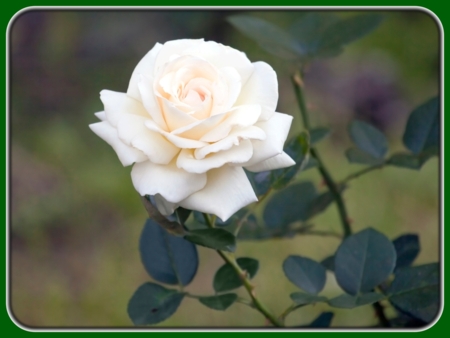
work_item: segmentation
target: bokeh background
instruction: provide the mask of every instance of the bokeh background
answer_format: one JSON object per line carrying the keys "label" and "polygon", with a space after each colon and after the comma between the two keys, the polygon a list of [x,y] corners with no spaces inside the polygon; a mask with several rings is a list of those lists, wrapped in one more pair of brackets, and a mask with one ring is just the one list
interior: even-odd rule
{"label": "bokeh background", "polygon": [[[131,184],[130,167],[123,168],[111,147],[91,132],[87,125],[96,121],[93,113],[103,109],[98,93],[103,89],[125,92],[134,66],[155,43],[182,38],[203,38],[220,42],[246,52],[251,61],[263,60],[272,65],[278,74],[280,95],[278,111],[295,116],[291,136],[302,129],[289,76],[295,70],[294,65],[269,55],[226,22],[226,17],[237,11],[162,11],[150,10],[128,11],[34,10],[23,13],[14,19],[9,31],[10,73],[10,305],[16,320],[29,327],[131,327],[126,311],[127,302],[137,287],[149,279],[140,262],[137,243],[147,214]],[[380,27],[370,35],[352,44],[337,58],[316,61],[309,67],[305,81],[313,126],[330,126],[333,134],[317,146],[337,181],[362,166],[348,164],[343,152],[351,144],[345,128],[353,117],[375,124],[387,134],[392,151],[403,150],[401,139],[407,116],[413,108],[439,92],[439,29],[433,18],[426,13],[417,11],[388,11]],[[418,233],[420,237],[422,250],[416,262],[425,263],[439,260],[439,162],[434,157],[419,171],[388,167],[354,180],[344,194],[355,231],[372,225],[392,238],[405,233]],[[254,280],[260,297],[274,313],[281,313],[290,303],[289,294],[296,288],[283,277],[281,263],[291,253],[320,260],[333,253],[339,243],[339,239],[298,235],[294,238],[239,243],[237,255],[260,259],[260,270]],[[159,326],[213,326],[217,327],[264,326],[266,321],[259,313],[241,304],[235,304],[224,313],[206,308],[194,299],[185,299],[176,314]],[[212,294],[212,277],[223,261],[210,250],[199,247],[200,266],[197,276],[187,290],[197,294]],[[377,323],[371,308],[367,306],[353,310],[335,311],[334,326],[369,326]],[[303,13],[291,10],[246,13],[266,19],[285,28]],[[326,212],[312,219],[318,230],[340,231],[336,208],[332,205]],[[324,305],[307,306],[288,317],[288,324],[306,324],[328,307]],[[311,180],[323,191],[323,185],[316,169],[300,173],[298,180]],[[324,293],[331,296],[340,292],[333,278],[330,274]],[[354,12],[339,12],[341,16],[352,16]]]}

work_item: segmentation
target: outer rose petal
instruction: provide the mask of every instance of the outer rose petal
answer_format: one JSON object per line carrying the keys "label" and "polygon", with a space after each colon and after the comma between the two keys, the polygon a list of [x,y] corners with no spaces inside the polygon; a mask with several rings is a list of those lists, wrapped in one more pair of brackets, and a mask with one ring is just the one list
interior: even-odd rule
{"label": "outer rose petal", "polygon": [[251,76],[247,82],[242,88],[241,93],[237,100],[235,105],[260,104],[262,109],[260,120],[265,121],[269,119],[275,112],[278,100],[278,83],[275,71],[265,62],[253,62],[254,70]]}
{"label": "outer rose petal", "polygon": [[104,111],[99,111],[101,112],[98,112],[94,114],[98,119],[102,121],[106,121],[106,115]]}
{"label": "outer rose petal", "polygon": [[137,65],[132,74],[128,87],[127,94],[137,100],[141,100],[141,97],[138,86],[139,80],[139,74],[143,74],[151,78],[154,74],[156,57],[163,46],[157,42],[154,47],[143,57]]}
{"label": "outer rose petal", "polygon": [[171,58],[177,55],[182,55],[183,51],[191,47],[204,43],[203,39],[194,40],[192,39],[180,39],[166,42],[162,47],[159,52],[156,59],[154,70],[154,75],[160,67],[171,60]]}
{"label": "outer rose petal", "polygon": [[183,149],[188,148],[190,149],[203,147],[208,145],[208,143],[195,140],[187,139],[165,131],[160,129],[154,122],[150,120],[146,120],[145,122],[145,126],[150,130],[155,131],[161,134],[162,135],[169,141],[177,147]]}
{"label": "outer rose petal", "polygon": [[125,115],[118,121],[117,128],[119,137],[127,144],[132,146],[142,151],[153,163],[162,164],[168,164],[180,150],[179,148],[175,146],[160,134],[150,130],[145,126],[145,122],[148,118],[136,115]]}
{"label": "outer rose petal", "polygon": [[284,152],[280,154],[263,161],[256,164],[252,166],[246,166],[245,168],[250,171],[255,172],[259,172],[273,170],[288,167],[294,165],[295,165],[295,161],[288,155]]}
{"label": "outer rose petal", "polygon": [[252,158],[248,162],[243,164],[243,167],[252,166],[260,162],[282,153],[284,143],[288,135],[291,123],[293,118],[289,115],[280,113],[275,113],[269,121],[255,123],[255,126],[257,126],[265,131],[267,136],[266,139],[261,141],[257,140],[252,140],[254,151]]}
{"label": "outer rose petal", "polygon": [[109,122],[103,121],[105,122],[100,122],[89,125],[90,129],[96,134],[104,140],[116,151],[117,155],[123,166],[128,166],[135,162],[140,162],[148,160],[147,156],[139,150],[129,146],[122,142],[118,136],[117,130],[108,123]]}
{"label": "outer rose petal", "polygon": [[182,169],[177,168],[174,161],[167,165],[161,165],[146,161],[147,162],[137,163],[133,166],[131,173],[132,180],[135,188],[142,196],[147,195],[154,195],[159,194],[169,202],[177,203],[192,194],[203,188],[206,184],[207,177],[206,174],[199,174],[189,173]]}
{"label": "outer rose petal", "polygon": [[190,149],[183,149],[177,159],[177,166],[189,172],[198,173],[204,173],[211,169],[220,167],[228,163],[242,163],[248,161],[251,157],[253,153],[253,148],[250,140],[242,140],[239,145],[233,146],[229,149],[215,153],[211,153],[208,157],[201,159],[196,159],[193,155],[194,151]]}
{"label": "outer rose petal", "polygon": [[249,181],[243,169],[239,167],[234,167],[226,165],[220,168],[211,170],[207,173],[207,185],[201,190],[191,195],[178,204],[185,208],[202,212],[214,214],[221,218],[224,221],[240,209],[253,202],[257,202],[257,198]]}
{"label": "outer rose petal", "polygon": [[127,94],[108,90],[102,90],[100,93],[100,97],[104,105],[106,117],[108,121],[113,127],[117,127],[117,121],[125,114],[131,114],[145,116],[149,117],[149,115],[142,105],[142,103],[128,96]]}
{"label": "outer rose petal", "polygon": [[138,86],[142,101],[145,108],[148,113],[152,118],[154,122],[158,124],[161,128],[167,131],[167,126],[162,113],[162,109],[160,106],[154,93],[153,84],[153,77],[147,77],[140,73]]}

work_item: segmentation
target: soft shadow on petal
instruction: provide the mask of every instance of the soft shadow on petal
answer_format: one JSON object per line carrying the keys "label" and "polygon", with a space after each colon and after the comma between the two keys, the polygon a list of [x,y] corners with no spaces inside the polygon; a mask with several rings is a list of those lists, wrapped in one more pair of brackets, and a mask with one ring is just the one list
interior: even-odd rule
{"label": "soft shadow on petal", "polygon": [[185,208],[202,212],[218,215],[224,222],[232,215],[240,209],[253,202],[257,202],[257,198],[249,181],[243,169],[241,168],[226,165],[220,168],[208,171],[207,176],[207,185],[201,190],[191,195],[178,204]]}
{"label": "soft shadow on petal", "polygon": [[295,165],[295,161],[288,155],[284,152],[280,154],[263,161],[256,164],[252,166],[246,166],[245,168],[253,172],[259,172],[273,170],[288,167],[294,165]]}
{"label": "soft shadow on petal", "polygon": [[201,141],[210,142],[216,142],[228,136],[233,127],[238,127],[243,128],[248,127],[253,125],[257,122],[259,117],[261,113],[261,108],[257,105],[248,105],[244,106],[240,106],[235,108],[231,111],[227,113],[227,118],[221,123],[200,138]]}
{"label": "soft shadow on petal", "polygon": [[167,216],[173,214],[173,213],[178,206],[176,203],[173,203],[169,202],[163,198],[160,194],[155,194],[154,199],[155,203],[158,210],[161,214]]}
{"label": "soft shadow on petal", "polygon": [[[222,112],[227,111],[233,106],[237,99],[241,91],[242,84],[241,83],[241,78],[237,70],[231,67],[224,67],[219,70],[221,77],[226,84],[227,90],[226,97],[224,98],[224,102],[216,103],[212,110],[211,115],[215,115]],[[218,103],[221,106],[217,106]]]}
{"label": "soft shadow on petal", "polygon": [[251,76],[247,82],[243,87],[240,95],[236,102],[236,105],[257,104],[261,105],[262,110],[260,118],[261,121],[267,121],[275,112],[278,100],[278,83],[275,71],[266,62],[254,62],[254,70]]}
{"label": "soft shadow on petal", "polygon": [[127,144],[132,146],[144,152],[153,163],[164,164],[168,164],[179,151],[179,148],[175,146],[159,133],[150,130],[145,126],[145,122],[148,118],[136,115],[125,115],[118,121],[117,128],[119,137]]}
{"label": "soft shadow on petal", "polygon": [[135,68],[132,74],[129,84],[127,94],[137,100],[141,100],[141,97],[138,86],[139,80],[139,74],[143,74],[151,78],[154,75],[156,58],[162,47],[162,44],[156,43],[154,47],[142,58]]}
{"label": "soft shadow on petal", "polygon": [[122,141],[118,136],[117,130],[108,123],[109,122],[103,121],[105,122],[100,122],[89,125],[90,129],[96,134],[109,144],[115,151],[117,155],[123,166],[128,166],[135,162],[140,162],[148,160],[147,156],[139,150],[129,146],[122,142]]}
{"label": "soft shadow on petal", "polygon": [[162,110],[154,93],[153,84],[153,78],[147,77],[141,74],[139,83],[138,84],[139,89],[142,99],[143,104],[145,108],[148,113],[157,124],[163,129],[167,131],[167,126],[162,113]]}
{"label": "soft shadow on petal", "polygon": [[159,52],[156,58],[155,67],[155,72],[162,66],[166,63],[169,62],[174,55],[182,55],[183,51],[191,47],[195,46],[204,42],[204,39],[180,39],[166,42],[162,47]]}
{"label": "soft shadow on petal", "polygon": [[259,122],[254,125],[257,126],[265,131],[267,136],[266,139],[261,141],[257,140],[252,141],[254,149],[254,152],[252,157],[248,163],[243,164],[243,166],[252,166],[260,162],[282,153],[284,144],[289,132],[292,121],[292,116],[280,113],[275,113],[270,120],[263,122]]}
{"label": "soft shadow on petal", "polygon": [[[179,135],[180,137],[204,141],[200,138],[204,135],[217,126],[221,124],[223,120],[227,117],[229,113],[224,113],[222,114],[215,115],[203,120],[199,120],[193,123],[178,129],[172,131],[171,134],[175,135]],[[208,143],[209,141],[204,140]]]}
{"label": "soft shadow on petal", "polygon": [[158,97],[158,100],[162,108],[163,113],[169,132],[196,122],[199,121],[195,118],[177,108],[173,103],[164,98]]}
{"label": "soft shadow on petal", "polygon": [[152,195],[161,194],[168,202],[177,203],[205,186],[207,178],[206,174],[199,174],[189,173],[184,170],[177,167],[174,161],[167,165],[160,165],[147,161],[140,163],[136,163],[131,171],[131,175],[134,187],[142,196],[147,195]]}
{"label": "soft shadow on petal", "polygon": [[101,112],[94,113],[94,114],[98,119],[102,121],[106,121],[106,115],[104,111],[99,111]]}
{"label": "soft shadow on petal", "polygon": [[253,152],[253,148],[250,140],[242,140],[238,145],[234,146],[227,150],[221,151],[217,153],[213,153],[209,156],[199,160],[193,156],[194,151],[191,149],[183,149],[177,159],[177,166],[184,169],[189,172],[198,173],[203,173],[208,171],[211,169],[220,167],[228,163],[239,164],[248,161],[251,157]]}
{"label": "soft shadow on petal", "polygon": [[215,143],[210,144],[204,147],[196,149],[194,152],[195,159],[202,159],[209,155],[213,153],[221,152],[239,144],[244,140],[250,140],[248,139],[257,140],[264,140],[266,137],[266,133],[260,128],[253,126],[243,129],[237,129],[232,131],[228,136],[221,140]]}
{"label": "soft shadow on petal", "polygon": [[208,143],[189,139],[178,136],[160,129],[154,122],[150,120],[146,120],[145,122],[145,126],[150,130],[157,132],[164,136],[167,140],[177,147],[183,149],[188,148],[186,149],[191,149],[203,147],[208,145]]}
{"label": "soft shadow on petal", "polygon": [[125,114],[131,114],[150,117],[149,115],[143,106],[141,102],[134,99],[124,93],[116,92],[108,90],[102,90],[100,93],[100,98],[104,105],[104,110],[108,121],[114,128],[117,124],[117,121]]}

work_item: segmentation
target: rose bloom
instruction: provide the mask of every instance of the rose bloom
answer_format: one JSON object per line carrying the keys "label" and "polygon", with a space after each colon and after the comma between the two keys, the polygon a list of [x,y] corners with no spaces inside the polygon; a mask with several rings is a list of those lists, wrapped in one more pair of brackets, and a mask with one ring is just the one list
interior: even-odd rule
{"label": "rose bloom", "polygon": [[105,110],[95,114],[102,121],[90,125],[91,130],[112,146],[124,167],[135,163],[130,174],[135,188],[141,195],[152,195],[159,211],[164,215],[169,215],[179,206],[189,209],[214,214],[224,221],[241,208],[258,200],[243,168],[253,172],[259,172],[291,166],[296,163],[282,150],[292,121],[292,116],[275,112],[278,99],[278,86],[276,72],[265,62],[251,63],[244,53],[219,43],[201,40],[177,40],[155,45],[138,64],[132,73],[127,92],[123,93],[106,90],[101,91],[100,96]]}

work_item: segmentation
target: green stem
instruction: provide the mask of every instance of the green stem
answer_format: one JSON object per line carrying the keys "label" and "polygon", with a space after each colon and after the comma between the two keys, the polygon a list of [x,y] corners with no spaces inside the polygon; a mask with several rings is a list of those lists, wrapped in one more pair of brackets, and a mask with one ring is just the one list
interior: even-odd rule
{"label": "green stem", "polygon": [[286,318],[289,314],[297,309],[302,307],[306,305],[304,304],[299,305],[297,304],[293,304],[287,308],[279,317],[279,320],[284,323],[284,322]]}
{"label": "green stem", "polygon": [[266,193],[263,194],[256,203],[254,203],[252,207],[249,208],[247,212],[246,212],[238,222],[234,232],[234,236],[237,237],[248,216],[253,212],[257,204],[261,202],[271,193],[272,189],[273,188],[269,188]]}
{"label": "green stem", "polygon": [[[266,317],[274,326],[278,327],[282,327],[283,325],[278,319],[269,312],[257,297],[254,291],[254,287],[249,280],[247,272],[241,269],[241,268],[237,263],[234,257],[230,254],[221,250],[217,250],[218,253],[226,263],[230,265],[234,270],[238,276],[242,281],[244,286],[252,300],[254,307]],[[207,224],[210,228],[214,228],[214,226],[207,215],[203,212],[203,216]]]}
{"label": "green stem", "polygon": [[373,166],[367,167],[361,170],[356,172],[349,175],[340,182],[343,183],[347,183],[352,180],[377,169],[380,169],[386,165],[387,161],[385,161],[381,163]]}

